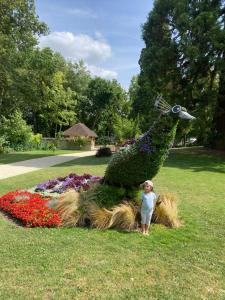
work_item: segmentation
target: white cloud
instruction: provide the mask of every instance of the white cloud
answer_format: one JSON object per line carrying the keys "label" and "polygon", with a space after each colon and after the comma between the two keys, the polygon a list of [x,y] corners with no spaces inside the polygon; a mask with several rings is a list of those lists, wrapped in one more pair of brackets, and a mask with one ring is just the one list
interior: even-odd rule
{"label": "white cloud", "polygon": [[97,15],[93,12],[89,10],[86,10],[77,8],[73,8],[71,9],[67,9],[65,12],[71,15],[73,15],[79,17],[97,18]]}
{"label": "white cloud", "polygon": [[65,58],[73,60],[79,60],[83,59],[86,63],[95,64],[105,60],[111,56],[111,48],[109,44],[98,34],[95,39],[87,35],[83,34],[75,35],[70,32],[53,32],[46,36],[42,36],[39,41],[39,45],[41,48],[45,47],[49,47],[56,51],[61,53]]}
{"label": "white cloud", "polygon": [[116,79],[118,74],[117,73],[117,72],[109,70],[99,67],[92,65],[87,65],[87,67],[91,74],[94,76],[102,77],[102,78],[110,80],[112,79]]}
{"label": "white cloud", "polygon": [[117,72],[110,70],[105,69],[101,67],[96,66],[97,63],[104,61],[111,56],[111,48],[104,38],[100,32],[95,32],[95,38],[83,34],[75,35],[70,32],[54,32],[46,36],[42,36],[39,41],[39,45],[41,48],[45,47],[49,47],[58,52],[67,59],[74,61],[83,60],[86,64],[86,65],[92,76],[98,76],[106,79],[110,79],[117,78]]}

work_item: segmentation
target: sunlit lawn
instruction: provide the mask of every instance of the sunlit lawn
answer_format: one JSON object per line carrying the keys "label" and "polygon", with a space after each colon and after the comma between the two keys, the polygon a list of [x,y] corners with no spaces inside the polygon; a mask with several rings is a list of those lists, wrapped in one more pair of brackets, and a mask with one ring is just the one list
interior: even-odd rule
{"label": "sunlit lawn", "polygon": [[[180,215],[186,225],[179,229],[170,230],[158,225],[153,225],[150,237],[143,236],[137,233],[124,233],[111,230],[105,231],[78,228],[66,229],[31,229],[17,228],[6,220],[0,217],[0,255],[1,259],[0,286],[0,299],[163,299],[225,299],[225,159],[202,151],[180,150],[175,150],[170,156],[165,165],[154,180],[157,191],[161,190],[174,192],[178,194],[180,199]],[[74,172],[81,174],[85,172],[97,175],[103,175],[108,159],[98,159],[94,157],[87,157],[43,170],[0,181],[0,194],[20,188],[30,187],[49,178]]]}

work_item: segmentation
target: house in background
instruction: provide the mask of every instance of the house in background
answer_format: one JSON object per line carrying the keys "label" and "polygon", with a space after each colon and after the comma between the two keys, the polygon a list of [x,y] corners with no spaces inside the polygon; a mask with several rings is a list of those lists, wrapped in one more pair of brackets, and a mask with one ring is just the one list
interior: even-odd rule
{"label": "house in background", "polygon": [[79,123],[74,125],[65,131],[63,133],[64,139],[61,140],[61,143],[60,148],[63,149],[77,149],[90,150],[94,150],[95,146],[95,139],[97,138],[97,134],[93,131],[88,128],[87,126],[82,123]]}

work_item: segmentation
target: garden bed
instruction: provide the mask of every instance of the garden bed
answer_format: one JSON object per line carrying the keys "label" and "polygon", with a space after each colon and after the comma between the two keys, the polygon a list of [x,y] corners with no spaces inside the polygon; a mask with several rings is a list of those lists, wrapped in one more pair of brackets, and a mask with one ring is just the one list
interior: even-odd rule
{"label": "garden bed", "polygon": [[18,191],[14,192],[10,192],[0,198],[0,209],[7,213],[18,220],[22,222],[25,227],[58,227],[61,223],[60,215],[53,209],[47,206],[49,198],[45,198],[39,194],[35,193],[31,193],[26,191]]}
{"label": "garden bed", "polygon": [[[73,173],[63,177],[57,177],[39,184],[32,188],[26,191],[20,191],[10,192],[0,198],[0,209],[4,211],[11,219],[26,227],[56,227],[61,226],[65,227],[86,226],[87,225],[101,229],[106,229],[113,228],[131,231],[137,229],[140,225],[140,203],[138,203],[138,192],[134,193],[132,198],[127,198],[126,191],[124,188],[115,187],[105,184],[101,184],[103,178],[98,176],[93,176],[89,174],[78,175]],[[161,224],[171,228],[176,228],[182,225],[178,217],[177,204],[175,195],[167,193],[161,195],[156,204],[153,216],[153,222]]]}
{"label": "garden bed", "polygon": [[78,191],[90,189],[90,184],[98,182],[103,178],[86,174],[80,176],[76,174],[72,173],[64,177],[58,177],[44,182],[26,191],[16,191],[10,192],[1,197],[0,198],[0,208],[7,217],[20,225],[27,227],[57,227],[61,225],[61,220],[60,213],[58,212],[52,207],[55,199],[68,190]]}

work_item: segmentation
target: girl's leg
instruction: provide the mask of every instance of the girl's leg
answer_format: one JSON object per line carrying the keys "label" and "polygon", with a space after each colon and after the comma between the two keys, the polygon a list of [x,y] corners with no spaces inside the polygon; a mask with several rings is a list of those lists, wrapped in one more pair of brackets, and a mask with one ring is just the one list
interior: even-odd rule
{"label": "girl's leg", "polygon": [[145,227],[145,232],[148,236],[149,234],[149,229],[150,225],[148,224],[146,224]]}
{"label": "girl's leg", "polygon": [[145,234],[145,230],[146,218],[146,213],[143,211],[141,211],[141,221],[142,233]]}
{"label": "girl's leg", "polygon": [[150,225],[153,212],[153,209],[151,210],[150,211],[147,218],[146,219],[145,232],[148,236],[149,233],[149,229]]}

